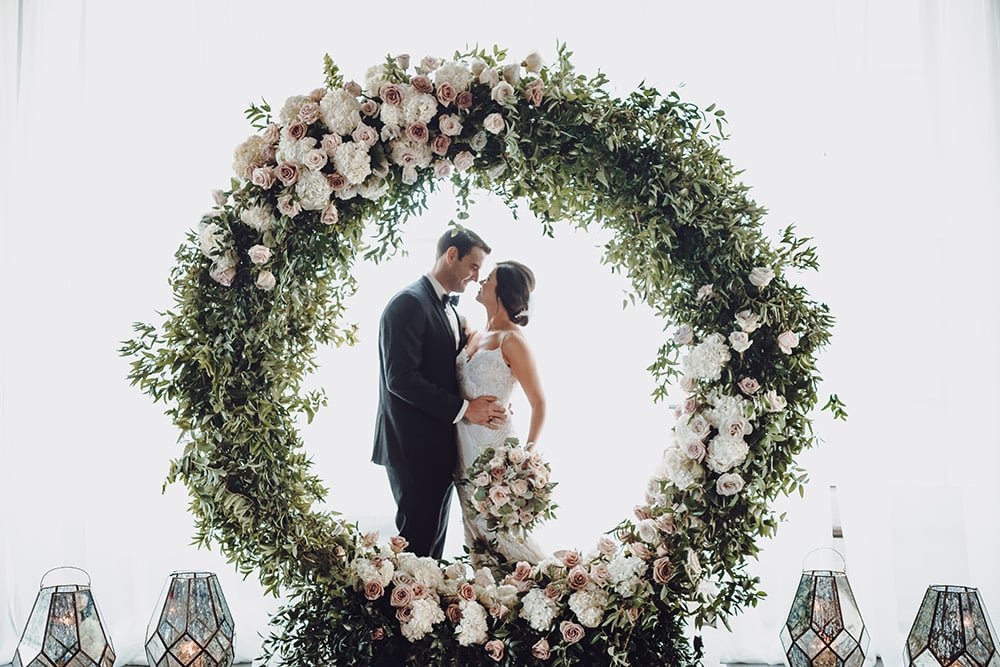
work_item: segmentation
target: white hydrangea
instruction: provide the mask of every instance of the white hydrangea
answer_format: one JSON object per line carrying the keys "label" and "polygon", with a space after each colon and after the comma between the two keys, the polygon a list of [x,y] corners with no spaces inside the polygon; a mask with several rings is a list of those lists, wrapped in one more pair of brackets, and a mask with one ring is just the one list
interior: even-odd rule
{"label": "white hydrangea", "polygon": [[368,68],[365,74],[365,82],[363,88],[364,94],[368,97],[374,97],[378,96],[379,91],[382,85],[387,82],[385,64],[379,64]]}
{"label": "white hydrangea", "polygon": [[682,360],[682,365],[685,375],[716,381],[720,379],[722,369],[731,357],[731,353],[724,337],[718,333],[712,333],[703,342],[693,348]]}
{"label": "white hydrangea", "polygon": [[630,597],[635,594],[641,582],[641,578],[648,565],[642,560],[633,556],[625,556],[619,555],[612,560],[608,567],[611,584],[616,592],[623,597]]}
{"label": "white hydrangea", "polygon": [[261,163],[261,151],[265,148],[266,144],[265,140],[261,137],[257,135],[253,135],[234,149],[234,154],[233,171],[240,178],[249,178],[248,171],[252,165]]}
{"label": "white hydrangea", "polygon": [[323,174],[309,171],[301,173],[295,187],[295,191],[303,210],[322,210],[329,203],[332,190]]}
{"label": "white hydrangea", "polygon": [[412,87],[408,87],[404,93],[402,106],[403,116],[403,125],[407,126],[417,122],[429,123],[435,116],[437,112],[438,102],[437,98],[433,95],[426,93],[419,93],[412,89]]}
{"label": "white hydrangea", "polygon": [[431,599],[422,598],[414,601],[412,605],[413,615],[409,622],[401,624],[401,632],[410,642],[417,642],[433,629],[433,625],[444,620],[445,616],[438,603]]}
{"label": "white hydrangea", "polygon": [[222,227],[215,223],[203,223],[200,228],[199,233],[200,246],[203,254],[207,257],[212,258],[222,253],[225,236],[225,232]]}
{"label": "white hydrangea", "polygon": [[348,92],[342,89],[336,89],[326,93],[320,103],[320,114],[323,121],[332,134],[349,135],[361,121],[360,104],[356,98]]}
{"label": "white hydrangea", "polygon": [[569,597],[568,604],[582,626],[593,628],[597,627],[603,618],[609,599],[609,595],[605,590],[594,587],[575,592]]}
{"label": "white hydrangea", "polygon": [[371,172],[371,161],[367,146],[358,142],[347,142],[336,147],[333,158],[336,170],[345,177],[350,184],[355,185],[362,183]]}
{"label": "white hydrangea", "polygon": [[708,396],[707,401],[712,407],[705,412],[705,415],[711,425],[719,428],[724,424],[736,418],[743,418],[745,414],[745,409],[747,405],[747,401],[741,397],[725,394],[715,391]]}
{"label": "white hydrangea", "polygon": [[698,468],[698,463],[687,455],[679,447],[673,446],[665,449],[661,464],[661,469],[656,472],[662,478],[668,480],[679,489],[685,489],[693,485],[696,480],[695,472]]}
{"label": "white hydrangea", "polygon": [[288,97],[279,113],[279,119],[282,125],[286,126],[294,122],[298,122],[299,111],[303,105],[312,100],[307,96],[298,95]]}
{"label": "white hydrangea", "polygon": [[516,587],[506,584],[500,585],[489,585],[484,588],[484,598],[491,604],[501,604],[511,608],[518,602],[518,591]]}
{"label": "white hydrangea", "polygon": [[[398,136],[400,127],[405,124],[403,107],[388,104],[384,104],[380,107],[379,116],[385,126],[381,135],[384,141],[387,136],[393,135]],[[391,128],[388,132],[385,128]]]}
{"label": "white hydrangea", "polygon": [[558,609],[556,603],[545,596],[544,591],[538,588],[533,588],[523,597],[520,617],[526,620],[533,629],[539,632],[548,632],[554,620],[558,614]]}
{"label": "white hydrangea", "polygon": [[298,164],[304,164],[308,153],[315,148],[317,144],[317,140],[312,137],[304,137],[298,140],[292,139],[286,133],[280,140],[275,155],[278,163],[286,162]]}
{"label": "white hydrangea", "polygon": [[473,80],[473,74],[467,66],[461,63],[454,61],[447,61],[438,68],[434,73],[434,81],[437,86],[447,83],[451,85],[458,93],[468,89]]}
{"label": "white hydrangea", "polygon": [[392,143],[390,157],[392,162],[405,168],[425,168],[429,166],[433,158],[432,148],[427,144],[423,143],[418,143],[408,139],[401,139]]}
{"label": "white hydrangea", "polygon": [[272,229],[275,221],[271,207],[259,206],[252,206],[243,210],[240,214],[240,218],[243,223],[255,230],[262,233]]}
{"label": "white hydrangea", "polygon": [[360,582],[364,583],[368,583],[379,579],[378,571],[374,564],[370,559],[364,558],[360,558],[353,561],[351,565],[351,570]]}
{"label": "white hydrangea", "polygon": [[434,558],[426,557],[418,557],[409,552],[403,552],[397,557],[398,570],[412,576],[416,582],[422,585],[429,590],[435,591],[440,588],[444,580],[444,575]]}
{"label": "white hydrangea", "polygon": [[708,468],[717,473],[724,473],[741,464],[745,461],[749,450],[747,443],[741,438],[720,434],[711,440],[708,447],[708,454],[705,461]]}
{"label": "white hydrangea", "polygon": [[357,194],[368,200],[377,200],[389,192],[389,184],[385,179],[377,178],[370,178],[358,186]]}
{"label": "white hydrangea", "polygon": [[488,637],[488,622],[486,609],[476,601],[470,601],[462,600],[459,604],[462,614],[461,622],[456,627],[457,640],[460,645],[465,646],[484,643]]}

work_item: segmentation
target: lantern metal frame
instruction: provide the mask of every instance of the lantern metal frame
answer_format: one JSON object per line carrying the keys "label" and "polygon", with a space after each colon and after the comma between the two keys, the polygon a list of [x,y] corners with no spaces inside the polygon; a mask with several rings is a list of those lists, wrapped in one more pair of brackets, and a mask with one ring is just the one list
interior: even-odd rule
{"label": "lantern metal frame", "polygon": [[997,636],[977,588],[963,586],[931,585],[927,589],[905,643],[903,653],[903,664],[909,667],[920,667],[961,665],[965,667],[1000,667]]}
{"label": "lantern metal frame", "polygon": [[217,577],[215,573],[199,571],[174,571],[164,585],[147,628],[145,650],[149,667],[189,667],[231,667],[234,662],[234,622]]}
{"label": "lantern metal frame", "polygon": [[[44,572],[40,581],[39,590],[10,667],[112,667],[116,656],[110,637],[105,629],[92,592],[90,575],[83,569],[73,566],[60,566]],[[83,573],[87,581],[86,585],[72,584],[45,585],[46,577],[59,570],[75,570]]]}
{"label": "lantern metal frame", "polygon": [[840,557],[843,567],[839,570],[803,569],[799,584],[780,637],[789,664],[793,667],[861,667],[868,649],[870,638],[846,575],[846,562],[841,554],[833,548],[819,548],[808,553],[802,563],[817,551],[828,550]]}

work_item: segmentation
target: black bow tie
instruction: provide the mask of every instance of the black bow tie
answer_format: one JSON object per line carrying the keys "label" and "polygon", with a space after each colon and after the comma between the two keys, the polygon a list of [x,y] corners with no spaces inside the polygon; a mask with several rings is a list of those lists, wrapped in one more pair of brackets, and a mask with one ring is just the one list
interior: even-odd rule
{"label": "black bow tie", "polygon": [[442,303],[446,308],[449,305],[453,306],[457,306],[459,302],[459,294],[445,294],[441,297]]}

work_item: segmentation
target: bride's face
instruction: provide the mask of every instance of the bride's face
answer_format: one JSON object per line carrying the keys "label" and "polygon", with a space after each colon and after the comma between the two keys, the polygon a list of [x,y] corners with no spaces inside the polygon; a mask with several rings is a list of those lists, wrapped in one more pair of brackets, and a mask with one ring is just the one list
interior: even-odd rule
{"label": "bride's face", "polygon": [[496,285],[495,268],[486,278],[480,281],[480,288],[475,299],[484,305],[496,303],[496,296],[495,289]]}

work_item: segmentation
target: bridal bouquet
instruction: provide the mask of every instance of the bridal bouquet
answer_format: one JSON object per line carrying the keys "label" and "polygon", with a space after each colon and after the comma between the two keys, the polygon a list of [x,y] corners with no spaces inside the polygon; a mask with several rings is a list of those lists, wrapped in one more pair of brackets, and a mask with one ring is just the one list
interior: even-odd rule
{"label": "bridal bouquet", "polygon": [[516,438],[508,438],[501,446],[486,448],[466,471],[466,478],[462,483],[471,486],[468,509],[478,518],[484,518],[488,531],[523,533],[531,531],[538,524],[555,517],[554,511],[557,506],[551,503],[551,493],[556,484],[549,481],[550,467],[537,453],[525,451]]}

